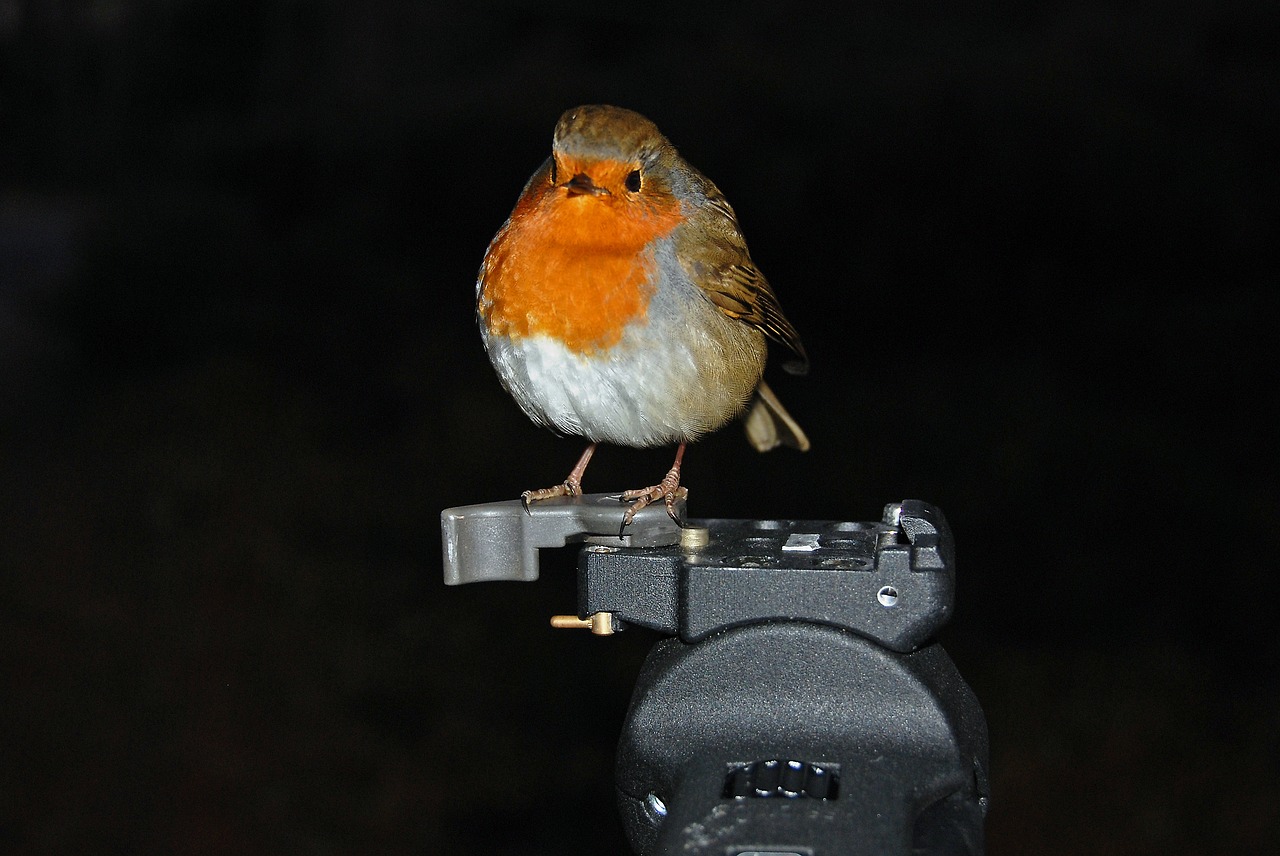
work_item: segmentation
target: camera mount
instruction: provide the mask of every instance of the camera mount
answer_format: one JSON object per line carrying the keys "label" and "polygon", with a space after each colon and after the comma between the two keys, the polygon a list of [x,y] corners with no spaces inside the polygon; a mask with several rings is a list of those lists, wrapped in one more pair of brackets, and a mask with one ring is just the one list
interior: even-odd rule
{"label": "camera mount", "polygon": [[454,508],[441,513],[446,583],[537,579],[539,550],[580,542],[577,615],[552,617],[554,627],[586,627],[603,636],[634,625],[662,633],[641,670],[619,744],[616,775],[620,813],[632,848],[638,854],[704,853],[719,856],[822,856],[832,854],[982,853],[982,826],[988,803],[986,722],[976,698],[934,637],[954,609],[954,544],[942,512],[913,499],[887,505],[879,522],[697,519],[680,528],[661,507],[643,509],[619,537],[624,505],[613,495],[598,494],[542,501],[525,508],[518,500]]}

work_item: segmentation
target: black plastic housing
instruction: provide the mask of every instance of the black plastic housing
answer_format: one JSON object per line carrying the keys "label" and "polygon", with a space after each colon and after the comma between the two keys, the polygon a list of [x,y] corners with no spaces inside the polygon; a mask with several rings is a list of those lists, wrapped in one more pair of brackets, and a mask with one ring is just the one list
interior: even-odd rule
{"label": "black plastic housing", "polygon": [[950,531],[940,512],[921,501],[905,501],[887,508],[885,521],[874,523],[826,521],[755,520],[700,520],[693,523],[708,530],[708,544],[698,547],[625,548],[589,544],[579,556],[579,616],[608,611],[624,622],[639,625],[692,642],[728,628],[763,621],[781,620],[814,622],[850,630],[895,651],[909,651],[928,641],[949,618],[954,600],[954,550]]}
{"label": "black plastic housing", "polygon": [[[618,750],[616,779],[620,811],[631,846],[636,854],[777,854],[890,856],[894,854],[982,854],[982,827],[988,801],[986,724],[977,700],[939,644],[928,645],[913,653],[896,653],[850,632],[809,622],[768,622],[726,630],[693,645],[672,638],[657,643],[640,673]],[[792,761],[795,768],[823,770],[836,784],[833,797],[824,799],[772,785],[758,794],[728,795],[729,784],[742,767],[770,760]]]}

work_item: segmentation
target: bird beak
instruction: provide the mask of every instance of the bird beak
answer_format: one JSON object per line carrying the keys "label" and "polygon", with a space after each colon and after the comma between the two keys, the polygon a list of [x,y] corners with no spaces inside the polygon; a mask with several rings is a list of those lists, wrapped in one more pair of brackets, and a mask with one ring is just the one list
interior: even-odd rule
{"label": "bird beak", "polygon": [[608,195],[608,190],[598,187],[586,173],[578,173],[563,185],[570,197],[581,195],[590,195],[595,196]]}

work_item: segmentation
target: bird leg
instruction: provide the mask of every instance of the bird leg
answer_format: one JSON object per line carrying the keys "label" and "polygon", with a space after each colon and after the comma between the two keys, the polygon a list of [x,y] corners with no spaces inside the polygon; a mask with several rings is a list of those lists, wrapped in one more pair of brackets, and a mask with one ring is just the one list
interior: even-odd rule
{"label": "bird leg", "polygon": [[681,464],[686,444],[682,442],[678,448],[673,466],[659,484],[648,488],[625,491],[621,496],[621,501],[631,501],[632,504],[624,516],[622,524],[623,529],[633,520],[637,512],[658,499],[663,499],[668,513],[675,522],[683,527],[683,523],[678,516],[674,506],[676,500],[687,498],[687,489],[680,485]]}
{"label": "bird leg", "polygon": [[562,484],[553,487],[535,490],[529,490],[522,493],[521,501],[527,513],[531,502],[562,496],[576,496],[581,495],[581,482],[588,464],[598,444],[592,443],[586,449],[575,466]]}

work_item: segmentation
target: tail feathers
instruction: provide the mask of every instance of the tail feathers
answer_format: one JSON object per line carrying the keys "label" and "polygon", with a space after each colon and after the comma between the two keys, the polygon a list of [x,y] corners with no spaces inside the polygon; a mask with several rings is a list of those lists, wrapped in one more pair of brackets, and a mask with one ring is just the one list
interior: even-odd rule
{"label": "tail feathers", "polygon": [[744,425],[749,441],[758,452],[766,452],[780,445],[785,445],[803,452],[810,448],[810,442],[802,429],[786,410],[766,383],[762,381],[756,391],[755,396],[744,417]]}

